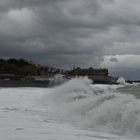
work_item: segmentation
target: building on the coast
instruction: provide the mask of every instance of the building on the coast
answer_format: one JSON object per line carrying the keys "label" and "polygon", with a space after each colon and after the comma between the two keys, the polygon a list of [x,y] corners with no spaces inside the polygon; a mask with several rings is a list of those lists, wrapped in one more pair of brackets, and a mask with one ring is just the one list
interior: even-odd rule
{"label": "building on the coast", "polygon": [[92,79],[94,83],[111,83],[112,81],[112,77],[110,76],[109,75],[108,69],[104,68],[95,69],[91,67],[89,68],[83,68],[77,67],[70,71],[68,71],[68,75],[73,77],[80,76],[86,76],[91,79]]}

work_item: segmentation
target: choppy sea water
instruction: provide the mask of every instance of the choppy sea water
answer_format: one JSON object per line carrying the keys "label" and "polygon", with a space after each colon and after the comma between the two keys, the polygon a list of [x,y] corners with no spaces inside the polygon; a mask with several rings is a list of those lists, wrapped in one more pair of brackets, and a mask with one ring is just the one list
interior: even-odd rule
{"label": "choppy sea water", "polygon": [[137,98],[140,98],[140,84],[135,85],[137,84],[133,84],[131,85],[127,85],[123,87],[117,88],[117,91],[124,94],[129,94],[133,95]]}
{"label": "choppy sea water", "polygon": [[73,79],[66,83],[54,89],[53,91],[47,99],[54,108],[56,108],[57,115],[57,119],[63,120],[71,123],[77,126],[82,128],[100,132],[107,132],[118,135],[125,136],[135,136],[140,137],[140,86],[135,84],[131,85],[128,84],[124,85],[92,85],[90,80],[86,78],[82,78],[78,79]]}

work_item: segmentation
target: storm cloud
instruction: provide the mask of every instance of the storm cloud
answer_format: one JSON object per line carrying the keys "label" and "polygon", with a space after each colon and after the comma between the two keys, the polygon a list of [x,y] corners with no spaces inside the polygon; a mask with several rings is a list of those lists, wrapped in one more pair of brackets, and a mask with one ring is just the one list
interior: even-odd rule
{"label": "storm cloud", "polygon": [[[0,56],[6,58],[11,57],[31,59],[47,65],[56,66],[58,67],[69,68],[74,65],[84,67],[92,66],[96,67],[100,67],[104,62],[104,57],[111,56],[113,61],[120,60],[113,57],[113,56],[118,55],[140,55],[140,42],[139,38],[140,34],[140,1],[138,0],[78,0],[0,0]],[[104,65],[102,66],[106,67],[109,65]]]}

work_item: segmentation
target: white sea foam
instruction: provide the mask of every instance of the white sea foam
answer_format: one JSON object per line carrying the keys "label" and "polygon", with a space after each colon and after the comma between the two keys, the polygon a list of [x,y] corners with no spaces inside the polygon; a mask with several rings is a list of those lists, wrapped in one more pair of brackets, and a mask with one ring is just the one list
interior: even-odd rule
{"label": "white sea foam", "polygon": [[115,91],[116,86],[110,86],[112,85],[104,86],[96,86],[91,85],[91,81],[87,78],[81,78],[77,79],[73,79],[61,86],[54,89],[53,92],[50,97],[52,102],[60,113],[63,118],[68,120],[79,126],[86,128],[91,128],[95,130],[107,131],[116,133],[121,134],[135,134],[139,135],[140,131],[140,100],[135,97],[135,96],[128,94],[130,95],[122,94],[120,93]]}
{"label": "white sea foam", "polygon": [[125,79],[123,77],[119,77],[119,79],[117,81],[118,84],[122,84],[125,85],[126,83]]}

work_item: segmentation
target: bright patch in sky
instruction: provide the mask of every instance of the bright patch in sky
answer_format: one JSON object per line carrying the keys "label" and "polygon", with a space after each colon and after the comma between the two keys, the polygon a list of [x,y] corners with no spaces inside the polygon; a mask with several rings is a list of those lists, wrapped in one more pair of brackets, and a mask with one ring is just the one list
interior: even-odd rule
{"label": "bright patch in sky", "polygon": [[113,69],[117,68],[116,69],[122,68],[126,69],[125,68],[131,69],[140,68],[140,60],[139,62],[140,58],[140,55],[113,55],[115,56],[111,55],[109,56],[104,56],[104,60],[102,61],[100,65],[101,65],[101,67],[115,68]]}

